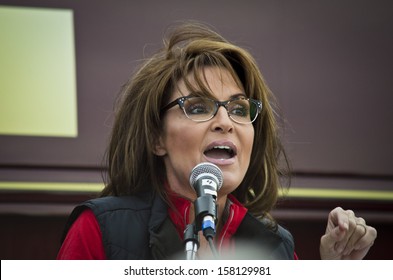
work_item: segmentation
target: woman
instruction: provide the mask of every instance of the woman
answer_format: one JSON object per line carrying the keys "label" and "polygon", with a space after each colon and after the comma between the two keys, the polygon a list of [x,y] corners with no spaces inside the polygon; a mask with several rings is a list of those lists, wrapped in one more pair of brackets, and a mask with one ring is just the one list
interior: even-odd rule
{"label": "woman", "polygon": [[[223,173],[223,184],[217,194],[217,226],[214,247],[210,247],[205,237],[199,236],[198,258],[212,258],[216,248],[220,257],[241,258],[295,259],[293,238],[290,233],[276,223],[269,213],[276,203],[280,186],[279,176],[284,172],[279,169],[278,160],[286,157],[279,140],[274,111],[274,99],[263,79],[254,60],[248,52],[230,43],[218,34],[203,25],[189,23],[176,28],[164,43],[164,48],[145,62],[123,89],[113,129],[108,152],[109,181],[103,191],[100,198],[83,203],[74,210],[67,226],[67,234],[58,255],[58,259],[157,259],[182,258],[184,249],[183,239],[186,226],[193,223],[195,217],[193,201],[197,198],[195,190],[189,184],[190,171],[201,162],[215,163]],[[320,251],[322,259],[362,259],[376,239],[376,230],[352,213],[336,207],[330,214],[326,233],[321,239]]]}

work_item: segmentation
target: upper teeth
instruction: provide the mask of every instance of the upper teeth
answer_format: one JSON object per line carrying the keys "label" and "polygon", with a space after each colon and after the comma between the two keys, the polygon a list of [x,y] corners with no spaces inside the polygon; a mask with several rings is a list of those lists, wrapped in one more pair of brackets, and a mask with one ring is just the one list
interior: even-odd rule
{"label": "upper teeth", "polygon": [[226,149],[230,150],[232,149],[228,146],[215,146],[212,148],[217,149]]}

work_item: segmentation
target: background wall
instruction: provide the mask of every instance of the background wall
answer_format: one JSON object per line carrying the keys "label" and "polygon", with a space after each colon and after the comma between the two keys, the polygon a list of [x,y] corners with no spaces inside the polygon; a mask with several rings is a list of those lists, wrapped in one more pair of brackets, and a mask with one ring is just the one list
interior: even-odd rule
{"label": "background wall", "polygon": [[276,217],[291,230],[296,239],[298,255],[304,258],[317,258],[319,238],[323,232],[328,211],[338,205],[356,210],[378,229],[379,236],[369,258],[393,258],[386,246],[391,246],[387,239],[392,233],[393,169],[392,91],[393,39],[393,2],[357,0],[337,1],[206,1],[129,1],[121,0],[45,1],[41,0],[19,1],[0,1],[0,5],[72,10],[75,39],[78,133],[77,137],[39,137],[0,135],[0,233],[0,258],[54,258],[58,248],[61,231],[67,215],[75,204],[95,194],[102,186],[102,173],[106,171],[102,161],[112,122],[112,108],[118,92],[140,61],[161,46],[162,36],[168,27],[178,21],[193,19],[210,24],[228,39],[248,49],[255,57],[267,82],[279,100],[283,117],[283,140],[292,162],[294,177],[291,190],[275,211]]}

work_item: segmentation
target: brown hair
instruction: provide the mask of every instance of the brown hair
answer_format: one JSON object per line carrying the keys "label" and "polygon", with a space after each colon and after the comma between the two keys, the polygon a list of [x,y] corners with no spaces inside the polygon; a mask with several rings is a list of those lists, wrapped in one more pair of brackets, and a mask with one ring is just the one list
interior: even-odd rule
{"label": "brown hair", "polygon": [[269,216],[269,212],[275,205],[278,197],[280,168],[277,162],[282,152],[287,163],[278,135],[277,126],[274,110],[275,101],[260,72],[252,56],[245,50],[229,42],[211,29],[204,25],[196,23],[186,23],[175,28],[164,42],[164,48],[143,63],[141,67],[125,85],[122,90],[116,115],[107,156],[109,181],[103,191],[101,196],[112,195],[120,196],[136,194],[153,190],[167,200],[167,195],[163,186],[166,180],[165,166],[162,159],[153,153],[156,142],[162,130],[162,123],[160,111],[169,101],[174,90],[179,80],[183,79],[191,91],[195,90],[186,78],[190,73],[194,75],[193,79],[197,84],[200,94],[210,94],[206,84],[200,76],[201,70],[207,66],[219,66],[228,69],[236,81],[241,84],[247,96],[251,98],[261,100],[263,108],[261,114],[253,124],[255,132],[254,141],[249,168],[241,184],[233,193],[237,199],[257,217]]}

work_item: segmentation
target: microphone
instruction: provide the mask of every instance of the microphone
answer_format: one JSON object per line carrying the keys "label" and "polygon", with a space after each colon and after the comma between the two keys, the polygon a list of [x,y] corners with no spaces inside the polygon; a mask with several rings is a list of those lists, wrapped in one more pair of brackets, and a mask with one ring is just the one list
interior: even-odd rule
{"label": "microphone", "polygon": [[190,184],[195,190],[197,194],[197,198],[194,203],[195,213],[195,222],[197,231],[202,230],[204,235],[207,239],[215,237],[215,227],[217,219],[217,204],[216,206],[217,193],[223,183],[223,175],[221,170],[214,164],[208,162],[204,162],[197,165],[193,168],[190,174]]}

